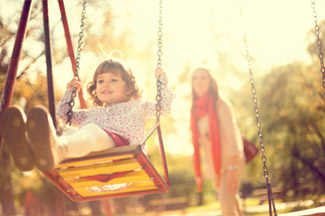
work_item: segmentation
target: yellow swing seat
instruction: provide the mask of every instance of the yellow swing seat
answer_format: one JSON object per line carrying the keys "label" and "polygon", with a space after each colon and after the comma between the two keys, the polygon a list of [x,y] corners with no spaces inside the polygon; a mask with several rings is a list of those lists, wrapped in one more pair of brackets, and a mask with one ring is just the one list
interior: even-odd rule
{"label": "yellow swing seat", "polygon": [[[130,146],[116,147],[111,149],[99,152],[93,153],[81,158],[68,159],[59,164],[55,169],[50,172],[43,172],[55,185],[73,201],[86,201],[137,195],[165,192],[169,191],[169,186],[166,182],[159,174],[142,150],[141,145],[132,145]],[[95,176],[115,176],[111,180],[102,182],[94,179]]]}

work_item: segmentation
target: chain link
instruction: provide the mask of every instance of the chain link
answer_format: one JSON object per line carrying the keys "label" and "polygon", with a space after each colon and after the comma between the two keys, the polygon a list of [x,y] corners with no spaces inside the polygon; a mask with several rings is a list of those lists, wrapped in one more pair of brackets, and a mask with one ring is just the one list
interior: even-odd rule
{"label": "chain link", "polygon": [[[81,52],[83,47],[83,41],[85,25],[86,15],[87,0],[84,0],[83,2],[83,6],[81,18],[81,22],[79,36],[77,51],[75,68],[74,75],[74,77],[78,79],[79,81],[79,74],[78,76],[80,65]],[[69,106],[69,110],[66,115],[67,115],[67,119],[66,124],[67,124],[71,125],[71,121],[73,114],[73,110],[72,112],[73,107],[75,104],[75,98],[77,94],[76,89],[77,91],[76,87],[73,87],[73,91],[71,95],[70,100],[68,104]]]}
{"label": "chain link", "polygon": [[[249,76],[251,87],[251,91],[253,96],[254,108],[256,120],[256,124],[258,128],[258,135],[260,143],[260,147],[262,154],[263,167],[264,173],[264,177],[267,178],[269,177],[268,169],[266,163],[265,149],[263,141],[262,128],[261,122],[260,119],[260,115],[258,107],[258,103],[255,85],[254,76],[252,68],[252,64],[251,57],[249,51],[248,41],[246,33],[246,31],[243,31],[243,38],[245,50],[245,55],[248,65]],[[242,8],[240,4],[240,15],[242,19],[243,20],[244,20],[244,16]],[[243,27],[244,28],[245,23],[244,22]]]}
{"label": "chain link", "polygon": [[322,74],[322,83],[324,90],[324,101],[325,99],[325,70],[323,58],[322,45],[322,44],[320,36],[320,29],[318,24],[318,20],[316,11],[316,7],[315,0],[311,0],[311,4],[313,11],[313,18],[315,25],[315,31],[317,38],[318,54],[320,61],[320,66],[321,66],[320,70]]}
{"label": "chain link", "polygon": [[162,63],[162,34],[163,36],[162,29],[162,25],[163,27],[162,20],[162,0],[159,0],[159,5],[158,22],[158,45],[157,58],[158,56],[157,63],[157,67],[161,67]]}
{"label": "chain link", "polygon": [[[162,34],[163,36],[162,29],[162,25],[163,27],[162,20],[162,0],[160,0],[159,3],[158,23],[158,45],[157,58],[158,56],[157,63],[157,67],[161,67],[162,65],[162,53],[163,55],[162,48]],[[161,108],[161,98],[162,100],[161,94],[162,82],[158,79],[157,78],[156,87],[157,85],[156,106],[156,120],[157,122],[160,120]]]}
{"label": "chain link", "polygon": [[[258,129],[259,144],[261,153],[262,154],[261,159],[263,163],[263,173],[267,183],[268,189],[271,193],[271,203],[272,201],[275,216],[277,215],[271,190],[271,185],[269,179],[269,175],[268,168],[266,162],[265,148],[263,139],[262,130],[262,126],[260,118],[260,114],[258,106],[258,102],[255,85],[254,76],[252,66],[252,62],[251,57],[249,52],[249,48],[248,41],[246,33],[246,26],[245,22],[243,9],[242,7],[241,0],[239,0],[239,7],[240,15],[242,22],[243,34],[243,38],[245,49],[245,54],[248,65],[249,77],[251,86],[251,90],[253,97],[254,108],[256,120],[256,125]],[[270,215],[272,215],[272,211],[270,207]]]}

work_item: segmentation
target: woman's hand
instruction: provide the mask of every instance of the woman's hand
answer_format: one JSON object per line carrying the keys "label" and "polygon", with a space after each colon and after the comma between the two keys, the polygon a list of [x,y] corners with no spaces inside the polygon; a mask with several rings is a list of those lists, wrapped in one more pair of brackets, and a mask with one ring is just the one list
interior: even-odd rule
{"label": "woman's hand", "polygon": [[75,87],[77,92],[79,92],[82,87],[82,83],[75,77],[67,84],[67,89],[69,89]]}
{"label": "woman's hand", "polygon": [[226,185],[228,192],[228,193],[233,194],[235,194],[237,192],[239,185],[238,179],[237,175],[236,170],[228,170],[226,174],[227,175],[226,178]]}
{"label": "woman's hand", "polygon": [[161,67],[157,67],[155,71],[155,78],[158,79],[160,75],[166,74],[165,73]]}

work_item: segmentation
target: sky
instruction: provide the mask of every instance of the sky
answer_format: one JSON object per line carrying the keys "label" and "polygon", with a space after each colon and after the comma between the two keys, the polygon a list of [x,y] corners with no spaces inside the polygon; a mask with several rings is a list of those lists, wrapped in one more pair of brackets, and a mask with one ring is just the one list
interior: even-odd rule
{"label": "sky", "polygon": [[[238,70],[247,73],[247,63],[244,57],[243,32],[246,32],[249,43],[249,49],[252,56],[255,60],[253,64],[253,69],[257,76],[267,73],[273,67],[287,64],[293,61],[298,61],[310,63],[310,58],[305,49],[308,42],[305,34],[314,27],[313,13],[310,1],[292,0],[276,0],[270,1],[262,0],[238,1],[212,0],[190,1],[175,0],[171,1],[166,0],[164,6],[164,45],[164,53],[163,58],[165,67],[171,71],[170,79],[182,71],[185,64],[194,67],[204,61],[216,72],[217,77],[223,72],[218,70],[217,60],[219,56],[216,50],[230,53],[230,60]],[[175,99],[174,108],[172,113],[176,123],[177,132],[170,134],[165,138],[166,148],[171,152],[186,154],[191,154],[190,141],[189,122],[183,119],[188,119],[190,103],[181,99]],[[132,21],[135,32],[145,32],[148,26],[154,26],[152,29],[153,33],[148,33],[149,37],[155,34],[157,20],[139,16],[139,13],[157,17],[157,1],[147,0],[144,4],[149,6],[145,9],[138,1],[127,1],[135,7],[134,16]],[[316,1],[318,20],[324,19],[324,13],[325,1]],[[190,86],[178,84],[176,95],[190,94]],[[244,17],[239,16],[239,6],[241,2],[244,13]],[[143,35],[139,34],[139,41],[146,41],[150,38],[142,39]],[[216,41],[215,35],[222,35],[220,41]],[[236,87],[230,85],[230,89]],[[123,1],[119,1],[122,6]],[[147,10],[153,8],[156,10]],[[245,24],[243,27],[243,19]],[[185,109],[178,107],[186,107]]]}
{"label": "sky", "polygon": [[[246,33],[249,42],[248,47],[253,60],[253,69],[256,76],[261,76],[268,72],[271,68],[287,64],[294,61],[299,61],[307,64],[312,61],[304,49],[309,42],[305,34],[315,26],[311,4],[311,1],[293,0],[198,0],[163,0],[163,67],[168,73],[170,84],[175,87],[176,94],[182,96],[190,94],[190,83],[178,83],[178,76],[183,72],[185,67],[194,68],[204,62],[214,71],[216,77],[222,77],[222,73],[229,73],[225,71],[220,71],[218,63],[220,57],[219,52],[229,53],[228,60],[239,72],[247,73],[247,63],[244,56],[243,33]],[[101,8],[88,7],[87,20],[101,22],[104,14],[100,9],[110,6],[115,17],[114,22],[116,33],[123,32],[126,28],[132,32],[133,45],[139,50],[146,49],[149,43],[156,43],[157,38],[158,6],[158,0],[114,0],[108,1],[100,0]],[[178,131],[165,137],[165,143],[178,143],[178,145],[166,145],[166,149],[171,153],[191,154],[189,126],[189,122],[183,119],[188,119],[190,102],[179,97],[175,100],[172,114]],[[79,32],[80,18],[80,1],[65,1],[71,33]],[[10,17],[18,15],[14,13],[24,0],[10,1],[0,0],[0,13],[10,21]],[[83,59],[80,73],[84,74],[94,69],[94,61],[99,56],[85,53],[81,55]],[[156,62],[140,62],[135,58],[129,59],[139,71],[153,71]],[[60,19],[56,1],[50,1],[50,13],[52,26]],[[321,13],[325,8],[325,1],[316,0],[316,12],[318,16],[318,21],[325,19],[325,13]],[[55,70],[62,74],[70,64],[67,59],[63,64],[56,66]],[[25,49],[36,51],[43,48],[30,44],[26,41],[24,45]],[[229,88],[236,88],[237,82],[231,81],[222,87],[225,92]],[[65,85],[71,77],[63,74],[57,82]],[[141,85],[149,78],[138,72],[138,81]],[[94,25],[90,30],[102,34]],[[243,17],[239,13],[240,4],[243,10]],[[155,49],[152,53],[155,57]]]}

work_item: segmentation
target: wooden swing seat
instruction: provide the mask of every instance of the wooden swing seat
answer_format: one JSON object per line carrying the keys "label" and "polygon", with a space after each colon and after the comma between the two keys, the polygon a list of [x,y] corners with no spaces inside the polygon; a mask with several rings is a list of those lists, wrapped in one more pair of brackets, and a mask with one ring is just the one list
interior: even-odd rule
{"label": "wooden swing seat", "polygon": [[[50,172],[43,172],[47,177],[64,193],[73,201],[86,201],[102,199],[122,197],[136,195],[140,195],[164,192],[168,192],[169,188],[168,184],[161,177],[157,171],[142,150],[141,145],[131,145],[129,146],[117,147],[107,150],[90,154],[84,157],[80,158],[67,159]],[[103,182],[91,178],[99,175],[115,176],[110,181]]]}

